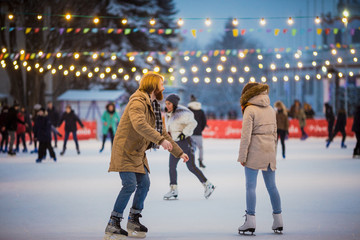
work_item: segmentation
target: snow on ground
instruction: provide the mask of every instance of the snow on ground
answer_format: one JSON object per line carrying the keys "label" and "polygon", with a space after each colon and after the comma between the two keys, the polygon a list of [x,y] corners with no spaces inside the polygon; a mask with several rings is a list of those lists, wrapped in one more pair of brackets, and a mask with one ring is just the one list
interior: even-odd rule
{"label": "snow on ground", "polygon": [[[15,157],[10,157],[4,154],[0,154],[0,239],[15,240],[49,239],[53,240],[72,239],[96,240],[104,238],[104,230],[121,186],[121,182],[118,173],[107,173],[110,156],[110,145],[108,141],[104,153],[99,154],[100,142],[95,140],[80,141],[81,155],[76,155],[74,143],[70,140],[65,156],[60,156],[57,149],[58,162],[54,163],[49,158],[41,164],[35,164],[35,154],[19,154]],[[272,219],[270,201],[260,173],[258,178],[256,218],[257,222],[256,239],[331,239],[360,239],[360,160],[352,159],[352,153],[355,143],[355,138],[347,138],[348,149],[340,149],[340,139],[338,136],[327,150],[324,138],[310,138],[305,141],[291,139],[287,141],[287,157],[285,161],[278,155],[277,183],[282,202],[284,225],[284,235],[276,235],[271,231]],[[151,185],[143,213],[142,223],[149,228],[147,239],[159,240],[172,239],[178,240],[199,239],[239,239],[247,237],[238,235],[237,228],[244,222],[245,198],[244,168],[236,162],[239,145],[239,140],[227,140],[205,139],[205,176],[216,185],[216,190],[207,201],[203,196],[203,187],[187,169],[185,164],[179,162],[178,169],[179,200],[165,201],[161,198],[168,190],[168,153],[162,150],[153,151],[148,154],[151,171]],[[127,217],[129,208],[124,212]],[[126,226],[126,219],[121,225]]]}

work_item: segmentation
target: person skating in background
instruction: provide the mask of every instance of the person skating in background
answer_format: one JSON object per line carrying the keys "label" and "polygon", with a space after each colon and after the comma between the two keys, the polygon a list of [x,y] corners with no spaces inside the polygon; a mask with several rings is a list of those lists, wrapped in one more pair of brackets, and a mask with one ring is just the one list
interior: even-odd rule
{"label": "person skating in background", "polygon": [[[43,107],[39,104],[35,104],[33,110],[33,114],[34,112],[32,119],[33,122],[35,123],[37,116],[38,111]],[[35,138],[34,141],[34,150],[33,150],[30,152],[31,154],[36,153],[38,153],[38,147],[37,149],[38,142]]]}
{"label": "person skating in background", "polygon": [[[186,164],[189,171],[195,175],[204,187],[204,195],[206,199],[211,195],[215,188],[214,185],[209,182],[200,169],[197,168],[195,164],[195,160],[193,144],[191,138],[193,132],[197,125],[194,115],[189,109],[181,105],[177,105],[180,99],[179,96],[175,94],[172,94],[167,97],[165,102],[166,106],[165,111],[166,112],[165,119],[166,128],[169,134],[172,138],[189,157],[189,160]],[[169,199],[177,198],[178,194],[177,181],[177,165],[180,159],[170,154],[169,163],[170,187],[170,191],[164,195],[164,199],[168,200]]]}
{"label": "person skating in background", "polygon": [[54,147],[57,148],[57,139],[58,133],[55,127],[59,125],[59,114],[54,107],[52,102],[50,100],[47,104],[47,109],[48,117],[53,127],[51,128],[51,132],[54,138]]}
{"label": "person skating in background", "polygon": [[4,105],[2,108],[0,116],[0,130],[2,138],[1,140],[0,147],[0,152],[6,153],[8,149],[8,134],[6,126],[7,122],[7,117],[9,109],[7,105]]}
{"label": "person skating in background", "polygon": [[328,138],[326,140],[327,142],[330,138],[331,140],[334,125],[335,119],[335,118],[332,106],[328,103],[326,103],[324,104],[325,108],[325,114],[326,120],[328,123]]}
{"label": "person skating in background", "polygon": [[204,112],[201,108],[201,103],[197,101],[196,97],[193,95],[191,95],[191,100],[188,105],[188,107],[194,114],[195,119],[197,123],[197,125],[191,138],[195,143],[195,147],[198,148],[199,152],[199,157],[198,159],[199,163],[199,167],[204,168],[206,167],[203,162],[204,158],[202,157],[204,156],[203,141],[202,133],[205,128],[207,125],[207,121],[206,116]]}
{"label": "person skating in background", "polygon": [[[109,220],[105,230],[105,234],[112,238],[114,234],[116,238],[124,239],[129,235],[133,237],[145,237],[146,233],[148,229],[138,221],[142,217],[141,213],[144,207],[144,203],[150,186],[149,171],[149,167],[145,151],[160,145],[166,150],[170,151],[174,156],[182,158],[186,162],[189,158],[175,142],[171,138],[163,125],[159,101],[163,100],[163,94],[164,88],[163,83],[164,79],[161,75],[151,72],[144,75],[141,79],[139,89],[131,96],[119,123],[115,136],[111,156],[109,172],[119,172],[122,183],[122,188],[117,198]],[[121,228],[120,222],[123,220],[123,213],[131,196],[135,192],[128,219],[127,227],[128,232]]]}
{"label": "person skating in background", "polygon": [[239,234],[249,232],[253,233],[256,228],[255,210],[256,204],[256,188],[258,171],[261,170],[271,202],[273,211],[273,220],[272,230],[280,233],[283,229],[282,213],[280,196],[275,183],[276,157],[276,141],[277,137],[276,114],[275,110],[270,106],[269,91],[269,86],[265,84],[253,83],[248,83],[243,88],[240,102],[243,114],[243,123],[241,133],[241,140],[238,161],[245,167],[246,189],[246,219],[244,224],[238,228]]}
{"label": "person skating in background", "polygon": [[77,136],[77,123],[79,123],[82,128],[84,127],[83,123],[81,121],[76,114],[75,114],[70,105],[67,105],[66,108],[65,112],[63,113],[61,118],[59,122],[59,127],[65,120],[65,134],[63,146],[63,149],[60,155],[64,155],[66,148],[67,141],[69,137],[69,134],[72,133],[74,142],[75,142],[77,153],[80,154],[80,151]]}
{"label": "person skating in background", "polygon": [[295,100],[293,105],[291,107],[289,114],[293,119],[297,119],[298,120],[301,131],[301,140],[304,140],[308,138],[308,134],[305,132],[306,120],[306,116],[304,111],[299,100]]}
{"label": "person skating in background", "polygon": [[114,103],[110,103],[106,105],[106,110],[103,114],[101,120],[102,118],[102,124],[103,122],[102,129],[103,137],[102,142],[102,146],[100,150],[100,154],[104,149],[104,145],[108,134],[110,135],[111,142],[111,146],[113,145],[114,133],[115,135],[117,125],[120,119],[120,118],[116,111]]}
{"label": "person skating in background", "polygon": [[314,110],[313,110],[311,105],[308,103],[304,103],[304,110],[306,117],[306,119],[314,119],[315,114]]}
{"label": "person skating in background", "polygon": [[341,108],[338,112],[338,113],[335,126],[334,131],[331,135],[331,137],[327,142],[326,147],[328,148],[333,139],[337,134],[339,132],[341,132],[342,135],[341,148],[346,148],[347,146],[345,145],[346,133],[345,129],[347,121],[347,119],[346,112],[344,108]]}
{"label": "person skating in background", "polygon": [[353,158],[360,158],[360,105],[358,105],[355,110],[354,117],[353,121],[352,130],[355,134],[357,142],[353,152]]}
{"label": "person skating in background", "polygon": [[29,145],[31,145],[33,141],[33,134],[32,136],[33,131],[32,128],[33,128],[30,114],[28,112],[25,107],[22,107],[20,111],[23,113],[25,120],[25,124],[26,128],[25,133],[26,136],[26,132],[29,136],[29,141],[30,139]]}
{"label": "person skating in background", "polygon": [[46,155],[46,150],[49,150],[50,157],[56,162],[56,157],[55,153],[51,144],[51,138],[52,124],[44,108],[41,108],[37,113],[37,117],[34,124],[34,138],[38,141],[39,145],[38,154],[38,158],[36,159],[36,163],[41,163],[41,161],[45,159]]}
{"label": "person skating in background", "polygon": [[289,123],[287,110],[285,106],[281,101],[276,101],[278,102],[275,102],[274,106],[277,110],[276,114],[277,128],[277,144],[278,142],[279,137],[280,138],[282,149],[282,155],[284,160],[285,158],[285,139],[288,134]]}
{"label": "person skating in background", "polygon": [[26,129],[27,125],[25,121],[25,116],[23,112],[22,111],[18,111],[17,116],[18,120],[16,134],[16,152],[19,152],[20,139],[22,141],[23,147],[23,151],[21,152],[27,152],[27,148],[25,138]]}
{"label": "person skating in background", "polygon": [[8,154],[11,155],[16,155],[16,153],[14,150],[14,145],[17,127],[18,123],[25,123],[19,119],[18,118],[18,114],[19,106],[16,102],[12,107],[10,107],[8,112],[6,124],[6,128],[8,132],[10,138],[8,150]]}

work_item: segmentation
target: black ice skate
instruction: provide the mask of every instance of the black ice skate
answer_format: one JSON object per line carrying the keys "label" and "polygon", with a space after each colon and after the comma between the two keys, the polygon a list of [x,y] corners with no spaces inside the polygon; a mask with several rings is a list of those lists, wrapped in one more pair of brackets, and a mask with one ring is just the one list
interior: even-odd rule
{"label": "black ice skate", "polygon": [[129,234],[128,236],[130,237],[139,238],[145,238],[148,231],[148,229],[143,225],[139,222],[139,218],[143,216],[139,213],[135,214],[130,212],[127,225],[127,229]]}
{"label": "black ice skate", "polygon": [[115,216],[111,216],[107,226],[105,230],[105,235],[104,240],[112,239],[121,240],[125,240],[128,235],[128,234],[125,230],[121,228],[120,223],[122,218],[117,217]]}

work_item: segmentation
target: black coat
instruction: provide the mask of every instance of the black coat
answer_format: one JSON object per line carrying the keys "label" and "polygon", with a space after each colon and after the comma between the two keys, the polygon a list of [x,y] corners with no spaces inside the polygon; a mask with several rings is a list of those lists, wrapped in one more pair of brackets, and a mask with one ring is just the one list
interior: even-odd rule
{"label": "black coat", "polygon": [[359,105],[356,109],[355,113],[354,114],[353,124],[352,129],[353,132],[360,132],[360,107]]}
{"label": "black coat", "polygon": [[195,129],[194,130],[193,135],[199,135],[201,136],[203,131],[205,128],[207,124],[207,121],[206,116],[204,112],[201,108],[201,107],[200,103],[196,102],[190,102],[188,105],[188,107],[194,114],[195,119],[197,122],[198,123]]}
{"label": "black coat", "polygon": [[345,112],[339,112],[337,116],[337,120],[335,126],[335,131],[337,130],[341,130],[345,129],[347,121],[347,117]]}
{"label": "black coat", "polygon": [[73,109],[70,113],[64,112],[60,120],[59,125],[60,126],[64,120],[65,122],[65,131],[70,132],[72,132],[77,131],[77,127],[76,123],[78,122],[81,126],[82,127],[84,127],[83,123],[81,121],[78,117],[74,112]]}
{"label": "black coat", "polygon": [[327,121],[330,122],[334,122],[335,118],[332,108],[330,105],[325,105],[325,116]]}
{"label": "black coat", "polygon": [[6,123],[6,129],[9,131],[16,131],[17,129],[17,125],[18,121],[17,114],[18,113],[16,109],[14,107],[10,107],[8,113]]}
{"label": "black coat", "polygon": [[51,109],[47,109],[49,119],[52,125],[56,127],[57,125],[58,127],[59,119],[59,115],[55,108],[54,107]]}
{"label": "black coat", "polygon": [[34,127],[33,129],[34,133],[34,137],[40,142],[47,142],[51,141],[51,123],[48,116],[37,116],[34,123]]}
{"label": "black coat", "polygon": [[0,131],[2,127],[5,127],[6,129],[7,119],[8,112],[3,112],[5,111],[1,112],[0,117]]}

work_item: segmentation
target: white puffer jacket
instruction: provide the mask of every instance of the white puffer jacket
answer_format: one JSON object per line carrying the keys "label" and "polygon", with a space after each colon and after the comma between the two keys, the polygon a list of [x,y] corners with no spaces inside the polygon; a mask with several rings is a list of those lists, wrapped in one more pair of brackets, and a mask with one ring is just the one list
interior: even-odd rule
{"label": "white puffer jacket", "polygon": [[179,136],[182,132],[186,137],[192,136],[193,132],[197,125],[197,123],[194,117],[194,115],[189,109],[184,106],[180,105],[178,105],[175,111],[175,112],[170,113],[166,113],[165,118],[165,120],[166,128],[169,133],[174,141],[180,141]]}

